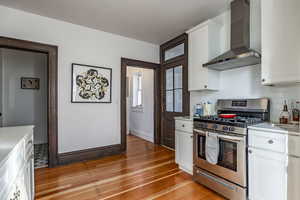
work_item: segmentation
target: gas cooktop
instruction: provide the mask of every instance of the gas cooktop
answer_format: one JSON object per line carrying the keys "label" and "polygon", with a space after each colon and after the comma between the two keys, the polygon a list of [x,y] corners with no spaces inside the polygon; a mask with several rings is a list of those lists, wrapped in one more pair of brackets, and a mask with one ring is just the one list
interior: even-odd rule
{"label": "gas cooktop", "polygon": [[232,126],[241,127],[245,128],[250,125],[252,125],[263,122],[264,121],[260,118],[250,117],[243,117],[239,116],[232,118],[223,118],[216,116],[199,116],[201,117],[196,117],[195,116],[194,121],[210,123],[225,125]]}

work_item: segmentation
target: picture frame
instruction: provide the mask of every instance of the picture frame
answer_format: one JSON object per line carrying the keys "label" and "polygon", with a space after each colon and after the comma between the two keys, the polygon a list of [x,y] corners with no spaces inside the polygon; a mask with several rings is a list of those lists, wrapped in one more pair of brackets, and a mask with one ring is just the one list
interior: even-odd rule
{"label": "picture frame", "polygon": [[82,64],[72,63],[72,69],[71,102],[74,103],[112,103],[112,69],[110,68]]}
{"label": "picture frame", "polygon": [[25,77],[21,77],[21,89],[28,89],[39,90],[40,88],[40,80],[39,78]]}

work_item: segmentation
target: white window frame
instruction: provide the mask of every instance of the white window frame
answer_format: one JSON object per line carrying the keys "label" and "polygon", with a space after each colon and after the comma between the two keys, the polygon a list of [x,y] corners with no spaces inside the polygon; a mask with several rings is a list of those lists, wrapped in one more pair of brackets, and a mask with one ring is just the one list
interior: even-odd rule
{"label": "white window frame", "polygon": [[143,108],[143,86],[142,81],[143,79],[142,72],[136,72],[138,73],[134,73],[132,77],[132,108]]}

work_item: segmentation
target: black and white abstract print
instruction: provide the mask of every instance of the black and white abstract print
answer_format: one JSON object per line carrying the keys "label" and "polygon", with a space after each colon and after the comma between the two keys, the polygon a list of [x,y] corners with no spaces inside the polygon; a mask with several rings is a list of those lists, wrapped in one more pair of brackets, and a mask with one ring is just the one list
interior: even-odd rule
{"label": "black and white abstract print", "polygon": [[111,69],[107,68],[77,64],[73,64],[72,67],[73,74],[72,87],[72,102],[76,102],[107,103],[111,103]]}

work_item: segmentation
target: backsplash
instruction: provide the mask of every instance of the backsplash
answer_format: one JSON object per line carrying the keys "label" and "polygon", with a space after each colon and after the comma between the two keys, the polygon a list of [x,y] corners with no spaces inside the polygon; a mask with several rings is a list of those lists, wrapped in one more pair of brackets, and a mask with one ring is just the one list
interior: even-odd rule
{"label": "backsplash", "polygon": [[261,85],[261,69],[260,64],[256,66],[252,66],[231,70],[221,72],[220,79],[220,91],[199,91],[191,92],[190,98],[191,112],[189,113],[193,114],[193,109],[194,105],[200,102],[209,101],[215,103],[219,99],[225,99],[248,98],[255,98],[266,97],[270,99],[271,105],[271,121],[278,121],[279,115],[282,109],[283,104],[286,99],[290,110],[291,104],[290,103],[300,99],[300,84],[296,85],[276,86],[265,86]]}

